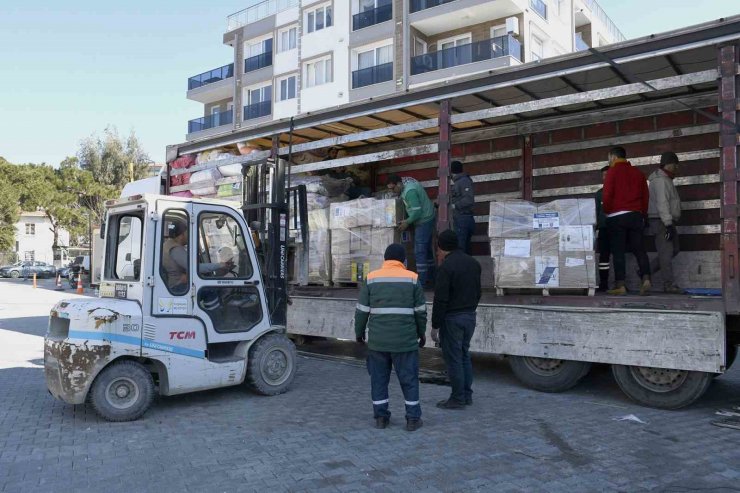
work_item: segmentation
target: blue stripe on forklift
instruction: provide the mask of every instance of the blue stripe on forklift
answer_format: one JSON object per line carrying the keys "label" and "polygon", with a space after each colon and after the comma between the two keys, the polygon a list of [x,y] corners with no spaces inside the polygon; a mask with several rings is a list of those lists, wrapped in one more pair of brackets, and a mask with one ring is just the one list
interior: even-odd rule
{"label": "blue stripe on forklift", "polygon": [[128,336],[106,332],[74,331],[69,331],[68,338],[83,339],[98,341],[109,341],[145,347],[145,348],[193,357],[204,358],[204,351],[180,347],[158,342],[143,340],[137,337]]}

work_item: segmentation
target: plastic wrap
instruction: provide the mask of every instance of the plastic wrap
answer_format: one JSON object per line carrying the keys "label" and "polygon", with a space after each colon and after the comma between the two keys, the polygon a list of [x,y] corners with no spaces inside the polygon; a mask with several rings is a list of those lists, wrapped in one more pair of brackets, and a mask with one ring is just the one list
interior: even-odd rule
{"label": "plastic wrap", "polygon": [[331,232],[329,229],[329,209],[318,209],[308,212],[309,233],[308,252],[308,262],[307,271],[301,270],[301,263],[303,260],[303,250],[307,246],[302,244],[300,235],[296,235],[296,241],[298,244],[298,250],[294,258],[295,262],[294,271],[294,280],[300,280],[300,276],[305,272],[308,276],[306,281],[310,283],[328,283],[331,279]]}
{"label": "plastic wrap", "polygon": [[336,197],[346,193],[352,183],[351,178],[345,179],[336,179],[325,175],[323,176],[299,176],[291,178],[291,186],[305,185],[308,193],[322,195],[326,197]]}
{"label": "plastic wrap", "polygon": [[355,283],[364,281],[368,273],[381,268],[384,260],[382,255],[338,255],[332,254],[332,280],[336,283],[346,282],[351,283]]}
{"label": "plastic wrap", "polygon": [[194,197],[209,197],[213,196],[217,193],[216,180],[223,178],[217,169],[211,169],[195,172],[190,177],[190,184],[198,184],[199,186],[190,190]]}
{"label": "plastic wrap", "polygon": [[565,199],[546,203],[536,204],[520,200],[492,202],[490,207],[489,226],[490,247],[494,265],[494,286],[502,288],[593,288],[596,284],[596,276],[593,228],[596,222],[595,205],[593,199]]}

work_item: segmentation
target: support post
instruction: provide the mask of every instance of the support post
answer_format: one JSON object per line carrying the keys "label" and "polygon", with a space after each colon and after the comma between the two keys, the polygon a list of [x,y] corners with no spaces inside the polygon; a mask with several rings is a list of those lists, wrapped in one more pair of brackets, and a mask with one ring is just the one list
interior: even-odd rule
{"label": "support post", "polygon": [[531,135],[523,135],[522,152],[522,183],[521,187],[522,193],[522,198],[527,201],[532,201],[533,195],[533,148]]}
{"label": "support post", "polygon": [[438,179],[439,180],[437,201],[438,205],[437,231],[441,232],[450,228],[449,207],[450,167],[451,141],[451,135],[450,112],[451,105],[449,100],[441,101],[439,117],[439,139],[438,150],[439,156]]}
{"label": "support post", "polygon": [[720,125],[720,171],[722,192],[721,208],[722,242],[722,289],[726,312],[730,314],[740,314],[740,274],[738,265],[740,253],[738,222],[740,211],[738,204],[738,182],[740,178],[738,171],[738,148],[739,142],[738,125],[740,121],[740,106],[737,101],[740,94],[740,76],[738,70],[740,59],[740,47],[736,45],[727,45],[719,48],[719,70],[720,80],[718,109],[723,120]]}

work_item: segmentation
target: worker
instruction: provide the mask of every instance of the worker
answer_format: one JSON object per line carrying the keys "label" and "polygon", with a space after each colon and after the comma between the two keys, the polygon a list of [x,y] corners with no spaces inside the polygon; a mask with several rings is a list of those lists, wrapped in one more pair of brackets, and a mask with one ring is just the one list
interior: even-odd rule
{"label": "worker", "polygon": [[[610,267],[610,247],[606,216],[603,210],[603,185],[596,193],[595,197],[597,220],[597,245],[599,256],[599,283],[598,292],[604,292],[608,291],[608,286]],[[610,166],[606,166],[601,169],[602,184],[603,184]]]}
{"label": "worker", "polygon": [[423,425],[419,397],[419,348],[424,346],[427,316],[424,294],[416,273],[407,270],[404,265],[406,259],[405,248],[399,244],[391,244],[386,249],[382,268],[369,273],[362,285],[355,313],[355,330],[357,342],[364,344],[367,339],[368,350],[367,367],[371,380],[371,393],[376,428],[383,429],[387,427],[390,419],[388,386],[392,367],[395,371],[405,399],[406,431],[415,431]]}
{"label": "worker", "polygon": [[463,172],[463,163],[456,160],[451,163],[452,183],[451,204],[454,228],[458,238],[460,249],[470,256],[471,252],[471,238],[474,233],[475,227],[475,223],[473,213],[473,208],[475,201],[475,197],[473,189],[473,183],[469,175]]}
{"label": "worker", "polygon": [[626,250],[630,251],[636,256],[641,276],[640,295],[648,295],[651,288],[650,268],[648,257],[644,247],[643,236],[648,213],[649,191],[645,175],[626,160],[626,150],[621,147],[614,147],[608,154],[609,166],[603,189],[603,210],[607,217],[607,225],[609,232],[611,254],[613,258],[615,274],[615,287],[607,293],[613,295],[627,295],[625,283],[626,273]]}
{"label": "worker", "polygon": [[392,192],[401,197],[406,211],[406,219],[400,222],[397,229],[401,232],[406,231],[410,226],[414,226],[414,249],[416,266],[420,284],[424,287],[433,280],[434,259],[432,249],[432,243],[435,215],[435,208],[423,187],[417,180],[409,177],[403,177],[393,174],[388,177],[387,188]]}
{"label": "worker", "polygon": [[678,294],[684,292],[675,283],[672,266],[673,259],[680,252],[679,237],[675,224],[681,219],[681,201],[673,180],[678,170],[678,156],[672,152],[666,152],[661,155],[659,168],[648,177],[650,194],[649,205],[649,216],[650,230],[655,237],[657,256],[650,264],[652,274],[659,270],[662,272],[662,277],[665,293]]}
{"label": "worker", "polygon": [[438,270],[435,285],[432,318],[432,340],[440,343],[452,389],[449,398],[437,403],[437,407],[444,409],[464,409],[466,405],[472,405],[472,384],[473,380],[472,363],[469,350],[471,340],[475,331],[477,306],[481,297],[481,265],[459,247],[459,239],[454,231],[448,230],[438,235],[438,256],[441,261]]}

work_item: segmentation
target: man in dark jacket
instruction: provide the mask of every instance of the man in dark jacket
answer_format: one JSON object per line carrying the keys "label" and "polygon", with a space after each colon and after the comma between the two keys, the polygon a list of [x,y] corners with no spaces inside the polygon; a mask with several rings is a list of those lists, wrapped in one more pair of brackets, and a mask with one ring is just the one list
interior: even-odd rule
{"label": "man in dark jacket", "polygon": [[625,255],[627,250],[631,251],[636,257],[642,278],[640,290],[641,295],[649,294],[651,287],[649,260],[643,244],[644,227],[648,217],[649,191],[645,175],[626,160],[626,151],[621,147],[615,147],[609,151],[609,167],[603,189],[603,210],[606,215],[615,272],[615,288],[607,292],[611,295],[623,295],[627,293],[625,285],[626,271]]}
{"label": "man in dark jacket", "polygon": [[437,407],[445,409],[461,409],[472,404],[472,363],[469,352],[470,342],[474,333],[476,322],[476,309],[481,297],[481,286],[480,282],[481,268],[477,261],[459,249],[457,236],[454,231],[448,230],[441,233],[438,238],[439,256],[444,258],[438,270],[435,286],[432,320],[432,339],[440,343],[452,388],[450,397],[437,403]]}
{"label": "man in dark jacket", "polygon": [[452,179],[451,206],[455,231],[458,237],[459,245],[460,249],[470,256],[471,252],[471,238],[474,233],[475,225],[473,210],[475,199],[473,188],[473,183],[469,175],[463,172],[463,164],[459,161],[453,161],[451,165]]}
{"label": "man in dark jacket", "polygon": [[[595,196],[597,220],[597,245],[599,256],[599,284],[598,291],[605,292],[608,290],[608,285],[610,266],[610,247],[606,216],[603,211],[603,187],[597,191]],[[601,169],[602,183],[605,181],[609,166],[606,166]]]}
{"label": "man in dark jacket", "polygon": [[425,297],[417,274],[406,269],[404,265],[406,255],[404,247],[399,244],[392,244],[385,250],[385,261],[381,269],[369,273],[361,288],[355,315],[355,329],[357,341],[364,344],[366,329],[368,347],[367,366],[371,379],[371,391],[376,428],[387,428],[390,419],[388,386],[392,367],[395,369],[405,400],[407,431],[414,431],[422,426],[419,398],[419,347],[424,347],[427,316]]}

